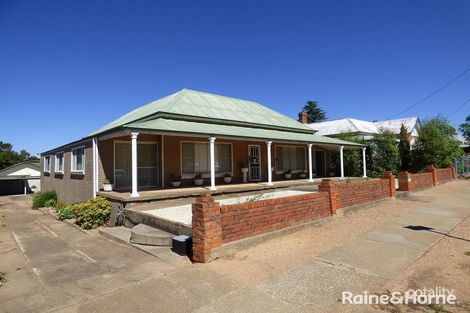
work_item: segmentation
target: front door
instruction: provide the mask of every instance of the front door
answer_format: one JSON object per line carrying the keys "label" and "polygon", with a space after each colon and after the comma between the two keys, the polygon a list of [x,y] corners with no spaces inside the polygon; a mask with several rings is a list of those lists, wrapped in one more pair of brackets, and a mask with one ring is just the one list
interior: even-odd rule
{"label": "front door", "polygon": [[[160,183],[159,176],[158,143],[138,143],[137,149],[138,185],[139,188],[146,188],[157,187]],[[127,142],[115,142],[115,179],[114,181],[116,189],[130,189],[132,184],[131,155],[131,144]]]}
{"label": "front door", "polygon": [[248,148],[249,164],[249,181],[260,181],[261,179],[261,165],[260,146],[258,145],[249,145]]}
{"label": "front door", "polygon": [[326,177],[325,160],[325,151],[315,151],[315,159],[316,171],[317,177]]}

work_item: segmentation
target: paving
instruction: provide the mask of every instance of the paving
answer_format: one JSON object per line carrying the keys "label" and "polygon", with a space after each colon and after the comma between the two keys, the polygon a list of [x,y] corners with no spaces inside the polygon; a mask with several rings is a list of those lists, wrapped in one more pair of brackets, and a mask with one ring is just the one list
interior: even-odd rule
{"label": "paving", "polygon": [[[94,231],[84,233],[70,224],[58,221],[51,216],[42,212],[29,209],[28,199],[0,197],[0,213],[6,216],[7,227],[0,227],[0,271],[5,272],[7,281],[0,289],[0,312],[228,312],[379,312],[370,306],[344,305],[339,302],[342,291],[361,292],[378,290],[389,279],[397,275],[424,253],[461,221],[470,215],[470,184],[462,184],[458,191],[448,195],[431,197],[419,208],[397,217],[386,224],[354,238],[315,257],[305,263],[290,268],[255,285],[245,285],[211,269],[211,264],[202,265],[165,258],[168,251],[161,250],[153,256],[149,253],[109,239]],[[124,241],[130,234],[130,230],[122,235]]]}

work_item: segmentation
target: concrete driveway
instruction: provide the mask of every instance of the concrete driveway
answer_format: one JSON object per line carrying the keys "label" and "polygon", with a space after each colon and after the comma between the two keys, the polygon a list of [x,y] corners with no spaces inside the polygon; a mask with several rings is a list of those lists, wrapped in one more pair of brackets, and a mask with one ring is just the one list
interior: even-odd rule
{"label": "concrete driveway", "polygon": [[[437,186],[435,196],[430,196],[419,206],[401,215],[396,215],[386,223],[374,229],[347,239],[343,243],[260,281],[255,284],[247,284],[220,270],[224,263],[203,265],[194,265],[188,262],[168,262],[107,239],[94,232],[85,233],[71,225],[55,220],[52,216],[30,209],[28,200],[20,197],[0,197],[0,214],[5,215],[6,227],[0,227],[0,272],[5,272],[7,281],[0,289],[0,312],[289,312],[378,312],[370,306],[347,306],[338,302],[342,291],[358,292],[379,290],[384,283],[397,275],[429,249],[456,225],[470,214],[470,182],[452,182],[457,185],[454,192],[444,195],[439,194]],[[421,231],[405,226],[418,226],[431,227],[434,231]],[[243,274],[244,261],[240,260],[236,270]],[[279,254],[287,247],[279,246]],[[330,232],[327,236],[335,236],[335,232]],[[264,262],[275,262],[272,258]]]}

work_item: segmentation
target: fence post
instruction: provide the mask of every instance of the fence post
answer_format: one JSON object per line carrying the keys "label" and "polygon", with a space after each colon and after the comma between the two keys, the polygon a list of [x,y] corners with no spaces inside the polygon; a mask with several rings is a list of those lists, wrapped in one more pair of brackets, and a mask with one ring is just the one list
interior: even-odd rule
{"label": "fence post", "polygon": [[194,262],[205,263],[210,261],[211,253],[212,249],[221,245],[222,243],[221,215],[219,203],[214,201],[210,194],[207,193],[200,196],[196,199],[196,203],[192,203],[192,258]]}
{"label": "fence post", "polygon": [[413,191],[411,177],[410,173],[406,171],[402,171],[398,173],[399,190],[402,191],[406,191],[411,192]]}
{"label": "fence post", "polygon": [[435,165],[430,165],[426,166],[426,172],[431,172],[432,174],[434,187],[435,186],[438,184],[437,176],[437,172],[434,166]]}
{"label": "fence post", "polygon": [[322,192],[327,192],[328,194],[330,207],[330,211],[332,215],[335,215],[337,210],[339,209],[339,192],[338,187],[334,181],[330,179],[322,179],[321,183],[319,186],[319,191]]}
{"label": "fence post", "polygon": [[396,192],[395,183],[395,177],[391,171],[385,171],[383,174],[382,179],[386,179],[388,180],[389,190],[389,195],[390,197],[394,197]]}

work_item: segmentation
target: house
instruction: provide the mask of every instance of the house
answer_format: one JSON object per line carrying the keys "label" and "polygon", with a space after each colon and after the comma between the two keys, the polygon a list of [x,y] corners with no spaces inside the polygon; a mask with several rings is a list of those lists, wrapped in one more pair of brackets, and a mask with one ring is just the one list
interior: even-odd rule
{"label": "house", "polygon": [[336,137],[343,133],[351,133],[359,136],[366,140],[373,138],[378,133],[381,128],[389,131],[396,135],[397,139],[399,138],[400,131],[402,124],[406,127],[411,144],[413,144],[415,140],[418,136],[418,132],[421,126],[421,123],[418,117],[411,117],[409,118],[405,118],[372,122],[351,118],[346,118],[308,124],[308,126],[317,131],[317,135],[332,137]]}
{"label": "house", "polygon": [[[110,181],[118,192],[130,192],[131,197],[137,197],[146,190],[170,188],[172,178],[181,176],[181,187],[193,186],[193,178],[200,174],[204,186],[213,191],[223,182],[223,175],[230,175],[232,184],[251,182],[263,183],[270,186],[277,180],[284,180],[284,172],[291,171],[293,179],[299,179],[308,173],[308,177],[303,179],[313,182],[314,173],[318,177],[328,176],[330,152],[346,149],[362,149],[362,145],[314,134],[313,130],[305,124],[306,114],[300,113],[301,123],[255,102],[192,90],[184,89],[132,111],[81,139],[42,153],[41,160],[43,190],[55,189],[60,200],[72,203],[95,196],[105,181]],[[342,170],[338,169],[336,175],[341,175]]]}
{"label": "house", "polygon": [[0,195],[5,195],[26,194],[32,192],[41,190],[41,178],[40,161],[25,161],[0,170]]}

